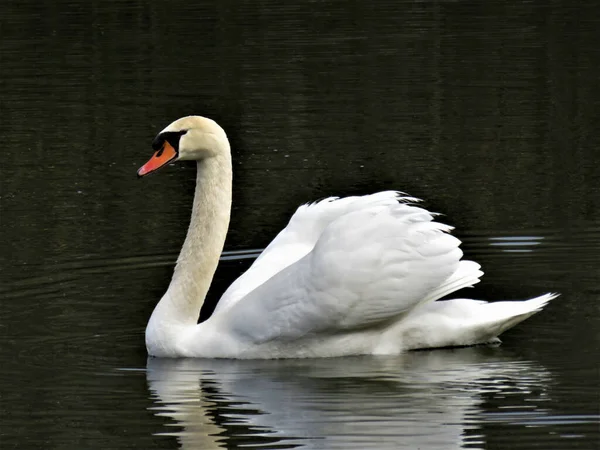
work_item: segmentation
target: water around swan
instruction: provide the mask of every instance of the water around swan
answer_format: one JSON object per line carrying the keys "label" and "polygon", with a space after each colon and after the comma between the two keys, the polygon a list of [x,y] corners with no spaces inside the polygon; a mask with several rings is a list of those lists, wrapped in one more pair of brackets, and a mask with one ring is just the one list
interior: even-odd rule
{"label": "water around swan", "polygon": [[[5,6],[1,19],[0,59],[2,156],[0,166],[0,445],[1,449],[214,448],[424,448],[599,449],[600,178],[597,123],[600,11],[595,5],[563,1],[518,3],[418,2],[312,2],[294,5],[283,2],[86,2],[62,1],[44,4],[27,0]],[[318,361],[147,361],[142,335],[147,317],[166,286],[187,226],[194,179],[194,165],[181,164],[139,181],[135,171],[149,156],[153,135],[173,119],[194,112],[215,117],[229,132],[234,152],[234,211],[224,257],[202,316],[206,318],[219,295],[269,241],[298,204],[327,196],[361,194],[383,189],[400,189],[425,200],[425,207],[445,213],[440,219],[456,226],[466,255],[484,265],[484,281],[464,295],[492,300],[527,297],[554,290],[563,293],[546,310],[503,336],[503,346],[412,353],[390,358],[355,357]]]}

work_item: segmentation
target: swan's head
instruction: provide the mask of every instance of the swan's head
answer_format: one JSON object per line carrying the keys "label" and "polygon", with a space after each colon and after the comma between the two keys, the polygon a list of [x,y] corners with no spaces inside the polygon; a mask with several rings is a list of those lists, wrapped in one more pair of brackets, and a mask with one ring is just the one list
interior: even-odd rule
{"label": "swan's head", "polygon": [[199,116],[188,116],[178,119],[169,125],[157,135],[152,144],[154,153],[150,160],[138,170],[138,176],[143,176],[155,171],[171,162],[182,160],[201,160],[222,154],[230,151],[227,137],[223,129],[213,120]]}

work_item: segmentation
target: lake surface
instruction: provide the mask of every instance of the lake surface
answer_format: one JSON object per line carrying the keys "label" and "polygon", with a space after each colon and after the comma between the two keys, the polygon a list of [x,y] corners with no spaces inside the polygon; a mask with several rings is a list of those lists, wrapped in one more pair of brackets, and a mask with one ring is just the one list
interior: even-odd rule
{"label": "lake surface", "polygon": [[[598,137],[600,8],[593,2],[367,2],[175,2],[63,1],[44,3],[27,0],[4,5],[0,22],[0,134],[3,144],[0,172],[0,413],[1,449],[232,448],[389,449],[589,449],[600,448],[600,141]],[[272,238],[299,204],[327,196],[364,194],[384,189],[398,189],[424,199],[426,208],[444,213],[441,220],[455,225],[467,257],[482,263],[486,276],[467,296],[492,300],[525,298],[551,291],[563,294],[542,312],[504,335],[502,346],[409,353],[398,357],[286,361],[147,360],[142,334],[151,310],[166,288],[189,219],[195,172],[194,164],[177,164],[148,179],[136,180],[136,169],[150,157],[152,137],[175,118],[191,114],[212,116],[228,131],[234,154],[234,207],[226,251],[201,318],[207,317],[222,292]]]}

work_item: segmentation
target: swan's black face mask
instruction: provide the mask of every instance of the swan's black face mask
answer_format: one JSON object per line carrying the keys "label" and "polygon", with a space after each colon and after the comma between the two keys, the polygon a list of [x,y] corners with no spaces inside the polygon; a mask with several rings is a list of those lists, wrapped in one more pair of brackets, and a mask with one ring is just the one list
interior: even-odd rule
{"label": "swan's black face mask", "polygon": [[153,149],[155,152],[148,162],[139,169],[137,173],[139,177],[146,175],[155,171],[177,158],[179,154],[179,143],[181,136],[187,133],[187,130],[184,130],[176,132],[164,132],[157,135],[152,144]]}

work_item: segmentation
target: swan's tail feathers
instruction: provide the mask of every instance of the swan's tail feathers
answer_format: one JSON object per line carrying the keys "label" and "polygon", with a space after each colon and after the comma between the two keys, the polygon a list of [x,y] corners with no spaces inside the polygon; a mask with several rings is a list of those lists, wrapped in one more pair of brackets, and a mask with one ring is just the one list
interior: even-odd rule
{"label": "swan's tail feathers", "polygon": [[407,349],[417,349],[462,346],[500,342],[498,336],[541,310],[548,302],[558,297],[558,293],[549,293],[524,301],[502,301],[490,303],[481,300],[457,299],[430,303],[418,308],[408,317],[402,328],[403,337]]}
{"label": "swan's tail feathers", "polygon": [[524,301],[505,301],[490,303],[486,305],[492,315],[497,315],[496,320],[498,328],[497,334],[500,334],[542,310],[547,303],[560,295],[556,293],[549,293]]}
{"label": "swan's tail feathers", "polygon": [[461,260],[456,271],[451,275],[437,288],[431,291],[420,303],[421,304],[431,303],[449,294],[464,288],[471,287],[479,282],[483,273],[479,264],[473,261],[465,260]]}
{"label": "swan's tail feathers", "polygon": [[560,294],[554,293],[549,293],[524,301],[503,301],[484,304],[484,311],[483,320],[481,324],[482,328],[487,328],[494,331],[496,337],[511,328],[540,311],[550,301],[556,298]]}
{"label": "swan's tail feathers", "polygon": [[525,301],[519,302],[524,306],[525,306],[533,313],[541,311],[550,301],[554,299],[561,295],[558,293],[547,293],[545,294]]}

